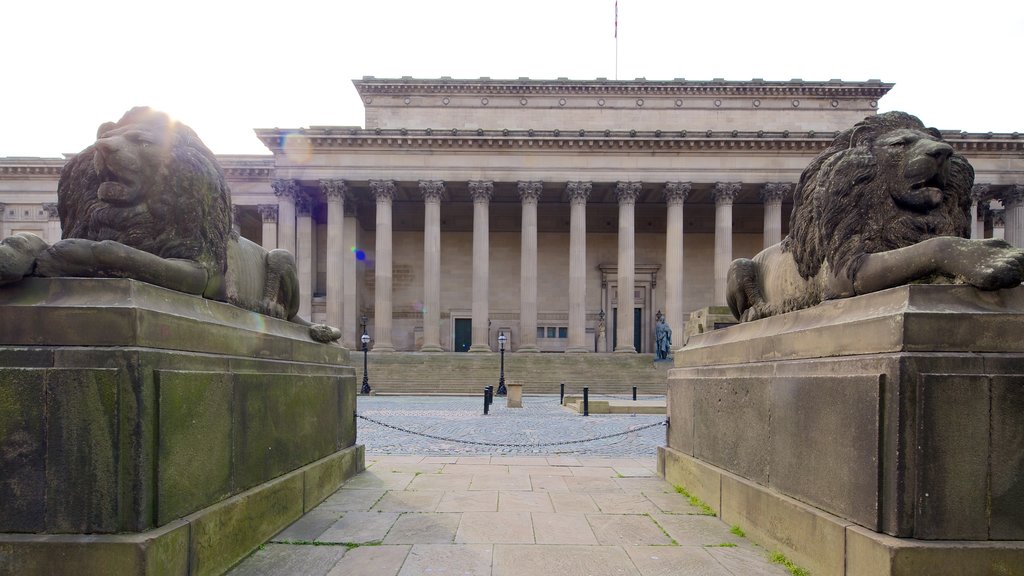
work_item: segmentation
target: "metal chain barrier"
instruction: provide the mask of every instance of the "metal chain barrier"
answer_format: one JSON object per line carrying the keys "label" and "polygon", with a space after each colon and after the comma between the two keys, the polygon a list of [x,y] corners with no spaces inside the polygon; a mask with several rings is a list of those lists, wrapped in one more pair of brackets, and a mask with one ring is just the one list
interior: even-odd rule
{"label": "metal chain barrier", "polygon": [[[595,396],[600,396],[624,400],[632,401],[634,399],[630,396],[623,396],[590,392],[590,395]],[[647,394],[645,395],[638,395],[637,400],[652,400],[666,397],[665,395]]]}
{"label": "metal chain barrier", "polygon": [[608,439],[629,434],[650,428],[667,425],[667,420],[631,428],[624,431],[591,438],[555,442],[535,443],[507,443],[487,442],[448,438],[410,430],[373,419],[357,413],[356,417],[383,427],[414,435],[447,442],[452,442],[473,445],[504,448],[531,448],[557,446],[586,443]]}

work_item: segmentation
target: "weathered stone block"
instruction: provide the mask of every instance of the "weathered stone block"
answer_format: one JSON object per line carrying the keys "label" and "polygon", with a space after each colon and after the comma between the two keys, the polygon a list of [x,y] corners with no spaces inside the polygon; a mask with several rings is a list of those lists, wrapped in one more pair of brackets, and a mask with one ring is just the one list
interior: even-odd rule
{"label": "weathered stone block", "polygon": [[881,392],[884,375],[811,377],[778,377],[771,384],[770,487],[808,503],[834,511],[841,516],[852,519],[863,525],[877,529],[879,524],[880,474]]}
{"label": "weathered stone block", "polygon": [[1024,540],[1024,375],[994,376],[991,380],[991,501],[990,538],[998,540]]}
{"label": "weathered stone block", "polygon": [[0,370],[0,531],[41,531],[45,529],[44,518],[37,505],[44,501],[46,485],[45,369],[17,369],[5,368]]}
{"label": "weathered stone block", "polygon": [[824,576],[838,576],[844,574],[845,554],[845,529],[850,523],[792,499],[780,496],[764,487],[734,476],[722,474],[722,502],[720,515],[724,523],[741,526],[751,540],[773,551],[780,551],[796,564],[807,569],[812,574]]}
{"label": "weathered stone block", "polygon": [[232,475],[232,403],[234,391],[230,373],[181,371],[156,371],[158,381],[159,413],[157,480],[157,525],[161,525],[173,519],[181,517],[222,499],[233,492]]}
{"label": "weathered stone block", "polygon": [[670,386],[667,392],[667,413],[671,414],[670,422],[666,433],[668,446],[674,449],[689,455],[693,455],[694,423],[694,390],[692,385]]}
{"label": "weathered stone block", "polygon": [[300,517],[303,512],[303,474],[297,471],[267,483],[254,490],[238,494],[186,519],[191,524],[191,545],[189,555],[190,573],[197,575],[220,575],[259,545],[267,541],[282,528]]}
{"label": "weathered stone block", "polygon": [[279,374],[235,374],[234,422],[235,432],[234,450],[235,488],[245,489],[336,451],[337,428],[340,422],[337,382],[326,376],[310,376]]}
{"label": "weathered stone block", "polygon": [[903,538],[896,538],[851,525],[846,530],[846,576],[914,576],[938,574],[954,574],[958,576],[969,576],[1014,575],[1024,574],[1024,542],[964,542],[923,541]]}
{"label": "weathered stone block", "polygon": [[721,472],[700,462],[690,456],[670,448],[659,447],[659,471],[666,481],[673,485],[681,487],[720,514],[721,510]]}
{"label": "weathered stone block", "polygon": [[989,414],[990,401],[988,379],[982,376],[925,374],[920,377],[918,390],[917,493],[915,516],[914,537],[928,539],[988,539],[988,534]]}
{"label": "weathered stone block", "polygon": [[118,370],[96,369],[54,369],[45,371],[46,405],[46,502],[44,515],[47,532],[116,532],[119,528],[119,493],[118,424],[117,405],[120,374]]}
{"label": "weathered stone block", "polygon": [[694,388],[694,456],[762,484],[768,484],[769,426],[769,389],[768,380],[764,378],[695,378],[689,384]]}
{"label": "weathered stone block", "polygon": [[365,449],[361,444],[338,452],[304,468],[304,491],[303,504],[304,512],[311,510],[336,491],[346,479],[350,478],[363,471],[365,460]]}

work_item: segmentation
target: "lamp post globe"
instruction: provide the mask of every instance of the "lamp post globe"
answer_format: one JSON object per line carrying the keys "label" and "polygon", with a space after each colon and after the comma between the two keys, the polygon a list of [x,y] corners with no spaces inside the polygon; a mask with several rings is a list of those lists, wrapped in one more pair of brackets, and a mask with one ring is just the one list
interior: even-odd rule
{"label": "lamp post globe", "polygon": [[364,353],[364,367],[362,383],[360,393],[364,395],[370,394],[371,390],[368,379],[367,362],[368,343],[370,342],[370,337],[365,331],[365,326],[364,331],[360,339],[362,344],[362,350]]}
{"label": "lamp post globe", "polygon": [[504,368],[504,355],[507,338],[504,333],[499,333],[498,337],[500,357],[500,370],[499,385],[495,394],[499,396],[504,396],[508,393],[505,385]]}

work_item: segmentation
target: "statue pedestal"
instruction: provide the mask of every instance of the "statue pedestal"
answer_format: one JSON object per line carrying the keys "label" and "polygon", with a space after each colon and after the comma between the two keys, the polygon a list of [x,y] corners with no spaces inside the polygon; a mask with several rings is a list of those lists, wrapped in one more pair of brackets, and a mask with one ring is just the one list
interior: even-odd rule
{"label": "statue pedestal", "polygon": [[509,383],[507,386],[507,408],[522,408],[522,395],[523,385],[520,383]]}
{"label": "statue pedestal", "polygon": [[813,308],[695,336],[675,354],[675,368],[669,372],[669,445],[659,450],[659,467],[668,481],[681,485],[716,510],[726,523],[740,525],[751,539],[820,575],[990,574],[1024,572],[1024,337],[1024,288],[989,293],[962,286],[910,285],[849,299],[826,302]]}
{"label": "statue pedestal", "polygon": [[82,574],[221,573],[329,495],[347,478],[363,469],[363,449],[355,444],[355,377],[345,348],[311,342],[306,328],[227,305],[127,279],[29,279],[0,291],[0,573],[37,574],[71,573]]}

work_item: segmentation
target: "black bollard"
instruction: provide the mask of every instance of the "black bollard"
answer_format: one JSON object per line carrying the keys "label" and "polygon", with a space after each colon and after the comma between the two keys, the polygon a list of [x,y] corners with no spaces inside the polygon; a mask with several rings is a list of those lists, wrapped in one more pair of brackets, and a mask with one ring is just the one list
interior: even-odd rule
{"label": "black bollard", "polygon": [[565,382],[561,382],[563,383],[560,383],[560,405],[564,405]]}
{"label": "black bollard", "polygon": [[637,386],[633,386],[632,389],[632,400],[635,401],[637,400]]}
{"label": "black bollard", "polygon": [[492,384],[491,386],[487,386],[488,396],[488,404],[493,404],[494,392],[494,388]]}
{"label": "black bollard", "polygon": [[489,395],[489,388],[485,386],[484,391],[484,407],[483,411],[484,415],[488,415],[489,411],[490,400]]}
{"label": "black bollard", "polygon": [[589,387],[583,387],[583,416],[589,416]]}

